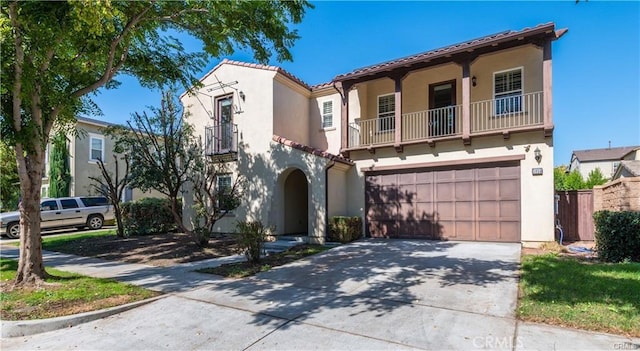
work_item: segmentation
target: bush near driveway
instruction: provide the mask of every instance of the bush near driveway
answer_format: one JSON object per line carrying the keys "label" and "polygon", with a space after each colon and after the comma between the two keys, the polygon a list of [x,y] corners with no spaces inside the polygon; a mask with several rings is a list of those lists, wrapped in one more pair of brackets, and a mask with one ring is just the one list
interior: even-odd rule
{"label": "bush near driveway", "polygon": [[171,203],[169,199],[149,198],[145,198],[132,202],[122,203],[121,208],[123,219],[124,232],[125,236],[150,234],[172,232],[178,229],[171,211]]}
{"label": "bush near driveway", "polygon": [[0,259],[0,309],[3,320],[26,320],[57,317],[102,309],[116,306],[157,296],[159,293],[109,279],[101,279],[88,277],[49,268],[45,270],[52,276],[46,279],[46,283],[51,284],[40,288],[12,288],[13,282],[17,268],[17,260]]}
{"label": "bush near driveway", "polygon": [[581,261],[572,257],[564,257],[553,254],[523,256],[518,313],[519,318],[529,321],[572,327],[581,329],[640,337],[640,263],[623,263],[613,264]]}
{"label": "bush near driveway", "polygon": [[329,231],[327,241],[331,242],[335,241],[343,243],[348,243],[358,239],[362,236],[362,219],[357,216],[352,217],[336,216],[330,217],[329,226]]}
{"label": "bush near driveway", "polygon": [[599,211],[593,215],[595,221],[596,231],[596,245],[599,259],[608,262],[620,262],[626,260],[640,262],[640,212],[622,211],[623,212]]}

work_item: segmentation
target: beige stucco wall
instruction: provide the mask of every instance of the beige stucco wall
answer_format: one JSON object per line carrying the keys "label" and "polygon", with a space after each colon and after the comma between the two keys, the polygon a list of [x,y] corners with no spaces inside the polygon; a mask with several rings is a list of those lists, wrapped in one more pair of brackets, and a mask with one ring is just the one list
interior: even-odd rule
{"label": "beige stucco wall", "polygon": [[[284,185],[288,175],[295,169],[301,170],[305,175],[307,181],[308,211],[308,233],[311,241],[320,242],[324,241],[326,205],[325,182],[325,167],[331,161],[272,141],[273,134],[278,134],[294,141],[302,143],[309,142],[311,125],[309,114],[311,100],[302,90],[275,76],[277,72],[227,64],[221,66],[212,74],[205,78],[203,82],[205,86],[218,81],[214,77],[223,82],[239,81],[234,87],[245,92],[246,99],[241,103],[243,112],[239,114],[234,114],[234,122],[238,127],[238,161],[228,163],[228,168],[234,181],[241,175],[246,179],[246,188],[242,203],[238,208],[215,224],[214,231],[221,232],[233,232],[236,221],[253,220],[261,220],[265,225],[274,227],[276,235],[282,233],[285,226],[285,199]],[[212,102],[201,104],[193,95],[183,95],[181,100],[186,109],[190,112],[186,120],[195,125],[196,133],[204,137],[205,126],[214,124],[207,114],[207,108],[212,109]],[[185,188],[185,217],[189,217],[192,192]],[[315,129],[319,128],[321,122],[317,121]],[[202,101],[212,101],[201,97]],[[338,114],[335,122],[339,122]]]}
{"label": "beige stucco wall", "polygon": [[594,187],[593,191],[594,201],[594,212],[602,210],[619,211],[640,211],[640,177],[628,177],[626,178],[621,178],[603,185]]}
{"label": "beige stucco wall", "polygon": [[[335,154],[339,153],[341,140],[341,97],[332,87],[330,91],[326,91],[322,94],[313,94],[310,100],[308,114],[309,122],[309,145],[319,149],[327,151]],[[331,100],[333,109],[333,125],[329,128],[322,128],[322,113],[323,103]]]}
{"label": "beige stucco wall", "polygon": [[[356,163],[354,171],[349,173],[347,182],[348,196],[348,215],[358,215],[364,218],[365,205],[364,192],[364,174],[360,169],[364,167],[395,166],[459,160],[476,160],[491,157],[524,155],[525,159],[520,161],[521,173],[521,241],[534,243],[554,240],[553,146],[549,139],[545,139],[541,132],[531,132],[511,135],[510,139],[505,140],[500,136],[493,137],[473,138],[470,146],[464,146],[461,140],[436,143],[435,147],[431,148],[426,145],[418,145],[405,147],[403,153],[398,153],[392,148],[378,149],[373,156],[366,151],[352,152],[350,156]],[[543,157],[540,164],[535,161],[533,153],[536,148],[540,149]],[[532,168],[543,168],[543,176],[532,176]],[[529,151],[524,150],[529,145]]]}
{"label": "beige stucco wall", "polygon": [[[104,137],[104,164],[108,171],[115,177],[114,147],[115,141],[109,137],[103,134],[103,126],[78,121],[76,128],[78,133],[77,137],[72,139],[69,145],[70,157],[70,168],[72,179],[70,190],[70,196],[85,196],[90,195],[94,196],[99,194],[91,186],[94,182],[88,178],[90,177],[102,178],[97,162],[89,160],[90,148],[90,136]],[[145,197],[166,197],[162,194],[154,190],[143,192],[139,189],[132,189],[132,200],[138,200]],[[124,176],[125,165],[118,155],[118,165],[120,176]]]}
{"label": "beige stucco wall", "polygon": [[307,145],[309,144],[309,132],[310,128],[316,128],[318,125],[311,125],[309,118],[309,92],[292,82],[286,85],[281,81],[288,83],[288,78],[282,77],[282,79],[273,81],[273,133],[280,136],[284,136],[291,140]]}
{"label": "beige stucco wall", "polygon": [[476,76],[477,82],[476,87],[471,87],[471,102],[493,99],[494,85],[494,72],[502,71],[523,67],[523,73],[524,89],[525,93],[542,91],[542,49],[536,47],[532,45],[527,45],[519,47],[481,56],[471,64],[471,76]]}

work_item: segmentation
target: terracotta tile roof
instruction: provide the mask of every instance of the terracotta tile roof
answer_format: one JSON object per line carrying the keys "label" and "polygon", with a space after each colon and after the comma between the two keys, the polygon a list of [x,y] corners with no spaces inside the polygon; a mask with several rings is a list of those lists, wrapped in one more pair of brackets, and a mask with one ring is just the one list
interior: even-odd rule
{"label": "terracotta tile roof", "polygon": [[231,60],[225,58],[217,65],[206,74],[201,80],[202,81],[216,70],[216,69],[225,64],[235,65],[238,66],[258,69],[265,70],[274,71],[279,73],[285,76],[295,82],[299,84],[306,89],[311,90],[310,86],[302,80],[291,73],[278,66],[265,65],[261,64],[243,62],[239,61]]}
{"label": "terracotta tile roof", "polygon": [[581,150],[573,151],[573,157],[577,158],[581,162],[595,161],[608,160],[618,160],[622,159],[625,155],[634,150],[640,148],[640,146],[628,146],[624,147],[606,148],[601,149]]}
{"label": "terracotta tile roof", "polygon": [[566,33],[568,29],[563,29],[556,31],[554,23],[544,23],[531,28],[525,28],[519,31],[505,31],[437,49],[405,57],[373,65],[357,69],[349,73],[338,75],[333,80],[338,81],[353,78],[381,71],[387,71],[392,69],[410,65],[419,62],[449,55],[469,52],[476,49],[493,45],[509,40],[520,39],[518,38],[546,33],[553,33],[556,39]]}
{"label": "terracotta tile roof", "polygon": [[[632,176],[636,177],[640,176],[640,160],[624,160],[620,162],[620,166],[618,167],[626,169]],[[620,174],[620,171],[617,171],[616,174]]]}
{"label": "terracotta tile roof", "polygon": [[333,81],[329,82],[327,82],[311,86],[311,90],[317,90],[333,86]]}
{"label": "terracotta tile roof", "polygon": [[309,146],[298,143],[285,138],[274,134],[272,139],[274,141],[292,148],[299,150],[321,157],[334,161],[349,165],[354,165],[354,162],[351,160],[342,156],[332,154],[322,150]]}

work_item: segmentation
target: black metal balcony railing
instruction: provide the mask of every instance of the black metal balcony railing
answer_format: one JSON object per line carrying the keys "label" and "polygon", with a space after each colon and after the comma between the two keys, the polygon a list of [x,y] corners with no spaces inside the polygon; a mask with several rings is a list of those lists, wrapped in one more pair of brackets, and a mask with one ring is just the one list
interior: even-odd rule
{"label": "black metal balcony railing", "polygon": [[205,154],[208,156],[231,154],[237,153],[238,149],[238,132],[236,124],[228,123],[223,123],[217,125],[206,127],[205,132]]}

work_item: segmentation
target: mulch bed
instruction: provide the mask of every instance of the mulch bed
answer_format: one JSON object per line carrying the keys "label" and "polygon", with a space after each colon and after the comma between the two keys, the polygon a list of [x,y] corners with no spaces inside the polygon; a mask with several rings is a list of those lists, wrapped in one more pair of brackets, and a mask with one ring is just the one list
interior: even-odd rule
{"label": "mulch bed", "polygon": [[158,266],[165,266],[233,255],[237,253],[235,241],[231,234],[219,234],[211,237],[208,247],[202,249],[196,245],[192,236],[182,233],[164,233],[152,235],[134,236],[126,238],[119,238],[114,235],[98,237],[70,242],[58,251],[66,253],[81,256],[134,263],[140,263]]}

